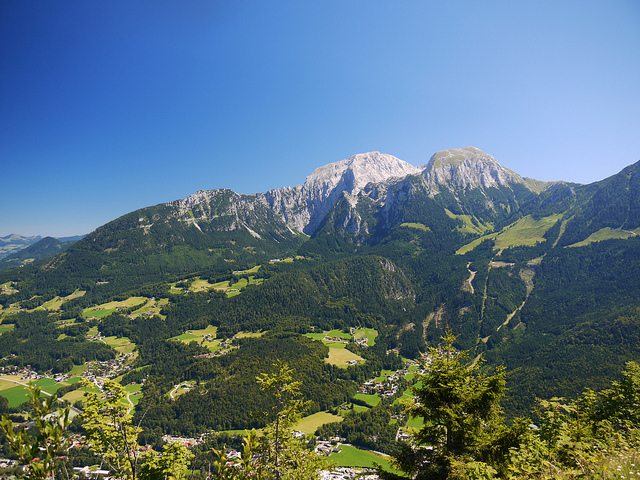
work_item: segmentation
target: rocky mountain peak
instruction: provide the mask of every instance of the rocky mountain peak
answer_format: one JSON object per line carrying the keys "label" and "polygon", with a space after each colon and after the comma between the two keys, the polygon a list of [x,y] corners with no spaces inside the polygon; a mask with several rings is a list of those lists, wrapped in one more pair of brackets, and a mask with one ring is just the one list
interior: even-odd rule
{"label": "rocky mountain peak", "polygon": [[474,147],[467,147],[460,149],[443,150],[434,154],[431,158],[423,172],[424,176],[428,182],[438,186],[448,185],[458,188],[484,188],[502,186],[507,186],[512,183],[519,183],[524,184],[525,180],[518,174],[502,166],[490,155]]}
{"label": "rocky mountain peak", "polygon": [[326,198],[338,186],[352,195],[357,195],[368,183],[379,183],[392,178],[402,178],[408,175],[419,174],[421,170],[414,166],[393,156],[375,151],[356,155],[344,160],[326,165],[318,168],[308,176],[303,186],[303,190]]}

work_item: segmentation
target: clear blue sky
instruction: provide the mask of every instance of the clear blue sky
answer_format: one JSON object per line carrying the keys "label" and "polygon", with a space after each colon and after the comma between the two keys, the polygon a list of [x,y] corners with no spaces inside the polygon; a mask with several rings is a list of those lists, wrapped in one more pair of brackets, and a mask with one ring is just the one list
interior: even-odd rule
{"label": "clear blue sky", "polygon": [[494,156],[503,165],[530,178],[588,183],[606,178],[640,159],[640,4],[637,0],[469,1],[255,1],[85,0],[45,1],[3,0],[0,4],[0,237],[8,234],[64,236],[82,234],[135,209],[186,197],[197,190],[227,187],[244,194],[302,183],[315,168],[363,152],[379,150],[419,166],[438,150],[475,146]]}

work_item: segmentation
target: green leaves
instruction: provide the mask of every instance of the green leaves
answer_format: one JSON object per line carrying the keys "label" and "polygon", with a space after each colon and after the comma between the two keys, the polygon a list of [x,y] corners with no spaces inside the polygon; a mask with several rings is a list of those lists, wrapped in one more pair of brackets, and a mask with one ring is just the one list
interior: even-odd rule
{"label": "green leaves", "polygon": [[[124,388],[113,380],[108,380],[103,383],[102,392],[88,391],[85,395],[84,428],[90,440],[92,450],[101,456],[108,465],[112,475],[122,480],[139,479],[148,480],[162,478],[168,480],[176,480],[183,479],[193,454],[184,446],[176,444],[164,445],[161,455],[152,450],[144,450],[137,444],[141,426],[132,424],[132,417]],[[89,381],[85,381],[85,386],[92,385]]]}
{"label": "green leaves", "polygon": [[[449,331],[443,338],[442,349],[430,348],[432,363],[423,365],[429,372],[420,376],[420,386],[414,388],[415,399],[408,407],[408,412],[412,417],[423,417],[424,425],[413,437],[413,453],[398,462],[406,472],[437,477],[446,477],[459,469],[458,462],[475,461],[485,458],[489,455],[502,421],[499,403],[505,388],[504,369],[499,367],[494,375],[488,376],[478,373],[481,363],[469,360],[468,352],[457,352],[453,346],[454,337]],[[478,470],[489,472],[492,467],[476,465]]]}
{"label": "green leaves", "polygon": [[44,480],[50,476],[55,479],[55,471],[57,467],[57,460],[58,456],[65,453],[69,445],[64,433],[71,422],[69,418],[70,407],[54,409],[54,405],[57,400],[56,395],[45,398],[40,397],[41,389],[29,383],[29,396],[33,411],[29,413],[28,418],[35,423],[35,430],[33,434],[28,433],[23,426],[16,431],[13,423],[4,414],[0,423],[0,428],[5,434],[9,443],[21,460],[27,464],[30,479]]}
{"label": "green leaves", "polygon": [[271,479],[306,480],[319,478],[321,470],[328,468],[326,461],[312,450],[308,449],[305,441],[293,436],[293,428],[303,412],[310,406],[311,402],[305,402],[299,398],[301,395],[299,389],[301,382],[293,380],[296,372],[281,360],[273,365],[275,372],[270,374],[262,373],[255,378],[261,390],[272,396],[275,403],[271,412],[265,412],[272,420],[262,431],[262,436],[258,437],[254,429],[244,440],[244,447],[240,458],[231,463],[224,447],[220,450],[212,449],[218,460],[214,463],[219,477],[225,480],[250,478],[263,479]]}

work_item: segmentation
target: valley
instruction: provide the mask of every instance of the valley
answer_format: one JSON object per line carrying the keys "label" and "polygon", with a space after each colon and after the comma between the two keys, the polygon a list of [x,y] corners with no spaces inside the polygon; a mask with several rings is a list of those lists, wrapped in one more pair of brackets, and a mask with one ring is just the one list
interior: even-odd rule
{"label": "valley", "polygon": [[183,200],[148,207],[115,219],[53,256],[0,273],[0,396],[7,398],[6,411],[20,412],[29,379],[82,411],[84,392],[78,383],[85,378],[97,387],[110,378],[125,387],[134,422],[143,422],[141,441],[159,450],[167,438],[207,439],[202,445],[241,447],[240,433],[265,428],[272,405],[255,381],[262,374],[273,374],[277,361],[285,361],[295,372],[302,398],[311,402],[297,428],[324,441],[340,437],[339,465],[370,466],[373,460],[351,460],[357,452],[398,454],[423,423],[405,414],[404,402],[410,402],[434,358],[430,353],[449,331],[455,336],[455,351],[468,351],[485,373],[504,366],[508,390],[501,405],[508,419],[530,414],[537,398],[575,397],[587,389],[605,389],[629,362],[640,358],[640,178],[640,163],[628,167],[614,177],[589,185],[532,181],[506,169],[479,149],[469,148],[436,153],[428,164],[417,168],[378,152],[358,155],[311,173],[304,185],[247,196],[227,190],[200,191]]}

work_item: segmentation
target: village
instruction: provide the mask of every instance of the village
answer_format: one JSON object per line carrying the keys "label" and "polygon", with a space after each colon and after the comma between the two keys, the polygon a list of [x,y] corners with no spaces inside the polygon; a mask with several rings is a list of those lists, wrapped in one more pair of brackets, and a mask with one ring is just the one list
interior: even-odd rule
{"label": "village", "polygon": [[[432,360],[428,355],[424,355],[419,362],[406,360],[402,369],[392,372],[382,372],[380,376],[366,381],[359,387],[358,394],[373,395],[385,398],[397,396],[400,392],[402,380],[408,375],[423,374]],[[82,372],[76,375],[85,378],[101,390],[104,379],[117,377],[127,372],[133,353],[121,353],[114,359],[103,361],[89,361],[85,363],[86,367]],[[2,373],[20,377],[21,382],[37,381],[43,379],[52,379],[57,383],[68,382],[72,377],[68,374],[39,374],[28,366],[24,368],[13,366],[2,367]],[[360,468],[339,467],[322,472],[321,479],[326,480],[347,480],[355,478],[378,479],[377,475],[372,471]],[[341,452],[345,440],[337,437],[326,440],[315,440],[314,452],[328,457]],[[164,435],[163,440],[168,443],[178,443],[189,448],[206,443],[215,432],[205,432],[196,437],[187,437]],[[197,356],[199,357],[225,355],[232,349],[233,338],[218,341],[216,351]],[[80,448],[86,446],[86,439],[81,435],[75,433],[71,439],[70,448]],[[410,428],[398,427],[396,441],[407,441],[410,437]],[[189,382],[181,382],[170,393],[172,400],[178,390],[189,391],[193,386]],[[226,452],[230,462],[239,466],[240,453],[228,448]],[[355,339],[356,328],[350,328],[353,341],[366,348],[369,340],[367,336]],[[344,337],[325,335],[324,340],[329,342],[350,343]],[[201,345],[216,341],[215,334],[206,333],[202,336]],[[86,336],[89,341],[106,341],[100,333]],[[293,437],[305,438],[304,432],[292,432]]]}

